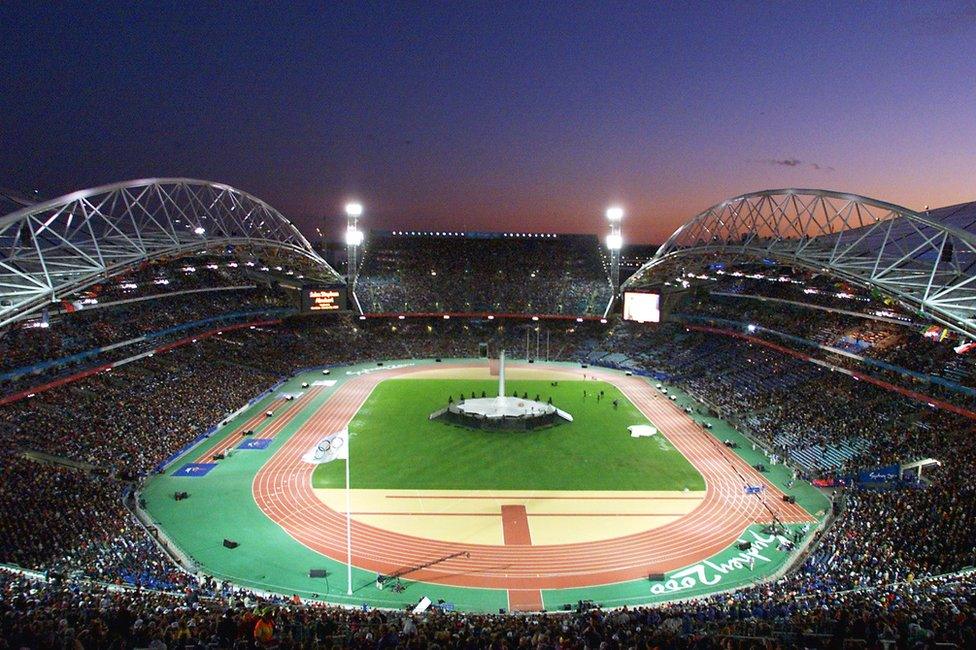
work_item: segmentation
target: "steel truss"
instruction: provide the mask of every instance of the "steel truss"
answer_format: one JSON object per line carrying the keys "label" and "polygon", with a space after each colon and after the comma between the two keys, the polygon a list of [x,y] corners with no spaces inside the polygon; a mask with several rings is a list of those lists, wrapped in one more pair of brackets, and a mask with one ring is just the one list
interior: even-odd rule
{"label": "steel truss", "polygon": [[340,283],[343,279],[321,258],[294,225],[279,212],[256,197],[226,185],[185,178],[160,178],[128,181],[80,191],[16,211],[0,218],[0,326],[6,325],[72,293],[150,259],[231,245],[245,245],[289,251],[320,265],[325,273]]}
{"label": "steel truss", "polygon": [[976,333],[976,234],[899,206],[856,195],[813,189],[780,189],[751,193],[736,197],[705,210],[677,229],[656,253],[655,257],[628,279],[623,288],[631,288],[651,283],[659,271],[677,264],[694,265],[721,259],[771,259],[827,273],[869,289],[877,289],[931,319],[975,339]]}

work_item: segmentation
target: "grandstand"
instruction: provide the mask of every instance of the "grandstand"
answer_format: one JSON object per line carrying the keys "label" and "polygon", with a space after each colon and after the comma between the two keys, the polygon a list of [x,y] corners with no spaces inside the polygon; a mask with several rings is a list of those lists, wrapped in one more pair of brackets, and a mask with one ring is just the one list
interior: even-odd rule
{"label": "grandstand", "polygon": [[370,233],[356,291],[366,312],[394,314],[403,313],[504,313],[581,316],[602,315],[611,297],[612,289],[607,270],[608,263],[596,235],[574,235],[503,233],[417,233],[396,231]]}
{"label": "grandstand", "polygon": [[[602,315],[612,296],[606,258],[595,236],[369,232],[355,291],[364,312],[310,313],[302,299],[307,286],[341,286],[342,280],[287,219],[260,199],[224,185],[181,178],[120,183],[38,203],[25,201],[0,220],[0,389],[0,643],[16,647],[239,646],[252,643],[256,621],[271,625],[281,647],[401,645],[407,647],[773,647],[971,646],[976,638],[976,482],[973,477],[976,382],[969,353],[976,202],[919,213],[863,197],[815,190],[776,190],[733,198],[693,218],[624,284],[624,290],[650,287],[677,294],[667,323],[640,324]],[[626,537],[699,538],[709,552],[672,561],[643,546],[638,561],[619,554],[605,567],[595,551],[627,547],[614,529],[654,512],[535,511],[497,495],[501,543],[467,544],[473,529],[418,530],[419,513],[398,520],[397,553],[419,537],[422,551],[390,561],[381,543],[347,563],[341,500],[319,527],[336,531],[337,545],[296,525],[320,510],[272,511],[298,483],[327,493],[342,472],[288,467],[286,451],[329,433],[340,412],[394,413],[386,425],[411,472],[439,465],[464,467],[467,488],[521,479],[513,456],[550,453],[547,445],[467,458],[455,431],[431,429],[411,444],[408,399],[367,403],[377,385],[398,385],[409,398],[412,372],[425,381],[491,381],[481,345],[514,359],[512,385],[578,399],[581,426],[649,415],[660,431],[654,453],[677,453],[684,439],[710,450],[667,457],[689,485],[641,499],[702,500],[689,477],[709,466],[712,495],[741,528],[716,542],[720,516],[678,530],[658,521]],[[572,456],[579,470],[551,472],[541,460],[523,472],[541,484],[553,480],[572,502],[609,498],[564,482],[591,475],[613,494],[654,456],[625,435],[583,447],[601,447],[606,457]],[[738,538],[778,522],[785,527],[764,551],[771,566],[736,559]],[[534,546],[529,537],[560,534],[537,521],[566,517],[607,537]],[[741,495],[737,472],[798,504],[775,503],[784,523]],[[237,515],[269,538],[271,552],[250,555],[247,527],[219,528]],[[380,526],[378,510],[348,528],[358,543]],[[359,470],[373,481],[404,477],[390,463]],[[903,476],[900,467],[926,458],[939,461],[920,476]],[[210,465],[206,480],[175,476],[187,465]],[[598,392],[619,390],[624,409],[596,402]],[[438,477],[420,475],[432,492],[452,489]],[[408,611],[426,594],[435,602],[425,614]],[[438,439],[451,445],[440,455],[421,456]],[[464,520],[479,514],[468,506],[442,519]],[[241,549],[220,547],[220,536],[244,539]],[[321,565],[330,583],[301,575]],[[443,573],[421,565],[451,556]],[[363,584],[346,594],[346,569]],[[238,451],[248,437],[270,448]],[[379,590],[376,569],[394,578]],[[667,579],[647,578],[657,566]]]}

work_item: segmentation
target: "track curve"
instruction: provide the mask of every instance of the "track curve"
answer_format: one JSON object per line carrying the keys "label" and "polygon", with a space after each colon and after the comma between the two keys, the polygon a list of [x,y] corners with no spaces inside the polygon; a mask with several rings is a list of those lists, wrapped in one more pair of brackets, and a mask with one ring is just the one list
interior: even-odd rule
{"label": "track curve", "polygon": [[[765,484],[768,500],[783,522],[813,521],[809,514],[797,505],[781,502],[782,493],[739,457],[728,450],[643,379],[591,367],[585,374],[615,385],[701,473],[706,483],[706,497],[693,512],[662,527],[632,535],[597,542],[543,546],[498,546],[452,543],[400,534],[352,521],[353,566],[383,574],[462,551],[470,552],[470,558],[459,557],[410,574],[412,579],[457,586],[516,590],[582,587],[647,577],[648,573],[669,571],[702,561],[730,546],[748,525],[770,521],[769,513],[756,497],[744,494],[740,474],[755,484]],[[298,542],[319,553],[345,563],[346,554],[346,522],[344,514],[331,509],[316,496],[311,483],[314,467],[300,458],[325,433],[346,427],[379,381],[431,369],[428,365],[377,371],[346,380],[327,401],[257,472],[252,483],[253,498],[264,513]],[[483,365],[451,365],[450,369],[483,368]]]}

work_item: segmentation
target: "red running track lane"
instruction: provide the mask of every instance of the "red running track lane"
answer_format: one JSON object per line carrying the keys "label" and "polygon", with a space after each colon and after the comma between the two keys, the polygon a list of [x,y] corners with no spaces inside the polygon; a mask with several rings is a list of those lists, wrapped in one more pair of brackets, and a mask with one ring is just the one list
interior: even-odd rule
{"label": "red running track lane", "polygon": [[[262,412],[252,417],[228,434],[225,439],[212,449],[199,456],[194,462],[199,463],[209,462],[214,455],[225,452],[231,448],[241,440],[241,434],[245,431],[255,428],[259,423],[267,417],[264,412]],[[276,400],[269,405],[269,409],[276,408],[279,400]]]}
{"label": "red running track lane", "polygon": [[[400,534],[352,521],[353,566],[384,574],[466,550],[470,557],[458,557],[410,574],[413,579],[457,586],[506,589],[513,591],[579,587],[643,578],[649,573],[669,571],[699,562],[729,547],[749,524],[770,522],[770,516],[757,497],[745,494],[739,473],[750,483],[766,485],[766,500],[784,523],[813,521],[809,514],[797,505],[781,502],[782,492],[696,424],[686,414],[643,379],[590,369],[587,374],[616,385],[662,432],[705,478],[706,493],[701,505],[681,519],[649,531],[598,542],[540,546],[503,546],[451,543]],[[379,371],[348,380],[256,473],[252,486],[255,501],[265,514],[297,541],[317,552],[344,563],[346,555],[344,515],[329,508],[315,495],[311,482],[314,466],[300,459],[324,435],[345,428],[376,385],[384,379],[430,369],[426,366],[410,368]]]}
{"label": "red running track lane", "polygon": [[[501,509],[504,543],[508,545],[531,545],[531,537],[526,508],[522,505],[502,505]],[[540,589],[530,590],[508,590],[508,606],[511,611],[541,611],[544,606]]]}
{"label": "red running track lane", "polygon": [[[310,401],[322,391],[323,387],[316,387],[296,399],[288,402],[282,399],[277,399],[269,405],[268,410],[274,410],[282,403],[288,404],[287,409],[273,417],[271,423],[260,431],[256,433],[256,437],[273,439]],[[267,418],[266,412],[262,411],[251,418],[226,436],[217,446],[201,455],[194,462],[198,463],[213,462],[213,456],[227,451],[234,447],[242,441],[241,433],[245,431],[256,427]]]}

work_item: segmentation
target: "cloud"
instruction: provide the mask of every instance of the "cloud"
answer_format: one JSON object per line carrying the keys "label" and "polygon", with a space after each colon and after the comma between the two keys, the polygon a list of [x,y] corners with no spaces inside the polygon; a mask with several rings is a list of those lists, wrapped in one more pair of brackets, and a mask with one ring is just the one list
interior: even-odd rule
{"label": "cloud", "polygon": [[817,163],[803,161],[796,158],[785,158],[781,159],[771,159],[751,160],[748,162],[795,168],[804,167],[819,171],[834,171],[834,167]]}
{"label": "cloud", "polygon": [[956,34],[963,31],[969,31],[976,26],[976,0],[960,0],[955,3],[943,3],[932,8],[923,10],[913,17],[909,27],[914,31],[928,35],[934,34]]}

